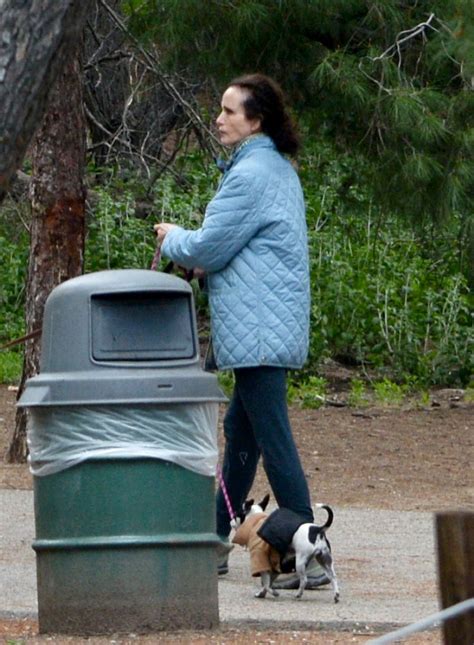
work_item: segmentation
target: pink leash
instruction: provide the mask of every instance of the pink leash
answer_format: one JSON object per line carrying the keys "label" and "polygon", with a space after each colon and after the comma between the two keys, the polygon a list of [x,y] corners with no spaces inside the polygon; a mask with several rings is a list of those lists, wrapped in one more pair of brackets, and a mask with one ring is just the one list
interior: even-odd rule
{"label": "pink leash", "polygon": [[231,527],[235,527],[236,514],[234,513],[229,496],[227,490],[219,463],[216,468],[216,472],[217,476],[226,504],[229,515],[231,519]]}
{"label": "pink leash", "polygon": [[[216,468],[216,472],[217,476],[225,501],[229,515],[231,519],[231,525],[235,525],[236,515],[233,510],[232,506],[227,490],[221,470],[219,464],[218,464]],[[158,242],[155,252],[151,265],[151,270],[155,271],[156,270],[161,258],[161,246]]]}
{"label": "pink leash", "polygon": [[156,249],[153,258],[151,265],[151,269],[152,271],[156,271],[156,270],[161,258],[161,244],[157,243]]}

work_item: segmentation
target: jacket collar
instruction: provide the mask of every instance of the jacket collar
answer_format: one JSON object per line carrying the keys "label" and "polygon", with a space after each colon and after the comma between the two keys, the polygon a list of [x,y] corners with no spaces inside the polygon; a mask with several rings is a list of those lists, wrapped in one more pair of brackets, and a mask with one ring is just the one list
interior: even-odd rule
{"label": "jacket collar", "polygon": [[276,147],[272,139],[265,134],[257,133],[259,134],[252,135],[241,141],[235,147],[229,160],[225,160],[221,158],[216,160],[217,166],[221,172],[226,173],[237,161],[246,156],[253,150],[257,148],[266,148],[275,149]]}
{"label": "jacket collar", "polygon": [[269,516],[263,512],[261,513],[256,513],[256,514],[246,518],[244,521],[237,529],[232,540],[232,542],[237,544],[241,546],[247,546],[249,541],[250,536],[256,525],[260,523]]}

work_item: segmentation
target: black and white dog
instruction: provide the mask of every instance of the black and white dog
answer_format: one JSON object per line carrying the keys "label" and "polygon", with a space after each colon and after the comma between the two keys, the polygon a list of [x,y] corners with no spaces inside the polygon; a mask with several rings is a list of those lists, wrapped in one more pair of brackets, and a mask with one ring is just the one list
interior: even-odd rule
{"label": "black and white dog", "polygon": [[[332,584],[335,604],[339,601],[339,587],[333,564],[330,544],[324,532],[332,525],[334,514],[331,508],[324,504],[317,504],[316,506],[325,510],[328,516],[325,524],[321,526],[311,523],[301,522],[301,518],[287,509],[276,509],[258,528],[257,533],[261,538],[280,553],[284,561],[294,556],[295,562],[295,569],[299,577],[300,582],[296,598],[301,598],[303,594],[307,580],[306,569],[310,561],[314,557],[324,570]],[[269,501],[270,496],[266,495],[260,503],[254,503],[253,499],[246,501],[237,517],[237,524],[240,526],[254,516],[260,516],[264,513]],[[274,597],[279,595],[277,591],[272,588],[272,584],[279,572],[273,570],[260,572],[262,588],[255,596],[263,599],[269,591]],[[278,532],[281,519],[285,521],[288,517],[294,522],[296,518],[297,529],[293,531],[290,524],[290,532],[285,536],[279,536]]]}

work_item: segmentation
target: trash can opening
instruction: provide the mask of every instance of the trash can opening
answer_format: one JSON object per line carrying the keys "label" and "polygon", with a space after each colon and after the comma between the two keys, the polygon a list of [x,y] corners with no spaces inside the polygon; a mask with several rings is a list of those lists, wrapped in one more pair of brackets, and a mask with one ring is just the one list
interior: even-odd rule
{"label": "trash can opening", "polygon": [[193,330],[193,313],[191,299],[188,294],[180,292],[159,291],[155,292],[144,292],[95,294],[91,296],[92,358],[96,361],[142,361],[175,359],[192,359],[196,353],[195,340]]}

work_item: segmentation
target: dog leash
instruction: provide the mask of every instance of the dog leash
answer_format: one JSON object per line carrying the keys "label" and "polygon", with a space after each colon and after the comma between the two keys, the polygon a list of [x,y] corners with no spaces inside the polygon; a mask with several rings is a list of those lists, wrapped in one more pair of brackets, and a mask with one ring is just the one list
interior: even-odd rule
{"label": "dog leash", "polygon": [[[156,248],[152,261],[150,268],[151,271],[156,271],[159,264],[161,260],[161,244],[162,243],[158,242]],[[181,269],[183,273],[181,277],[188,282],[192,280],[194,276],[194,271],[182,268]],[[163,273],[172,273],[175,266],[175,264],[173,261],[169,261],[163,269]]]}
{"label": "dog leash", "polygon": [[236,523],[236,515],[233,509],[228,493],[222,473],[221,467],[217,464],[216,468],[216,472],[220,487],[223,494],[229,515],[231,519],[231,527],[235,529]]}
{"label": "dog leash", "polygon": [[161,259],[161,244],[159,241],[156,246],[155,252],[152,261],[150,269],[153,271],[156,271],[158,265]]}
{"label": "dog leash", "polygon": [[[236,519],[236,515],[233,509],[228,493],[222,473],[222,472],[220,467],[218,463],[216,467],[216,472],[220,487],[222,491],[225,501],[229,515],[231,519],[231,526],[235,527]],[[152,261],[151,266],[151,270],[155,271],[161,259],[161,244],[157,243],[156,249]]]}

